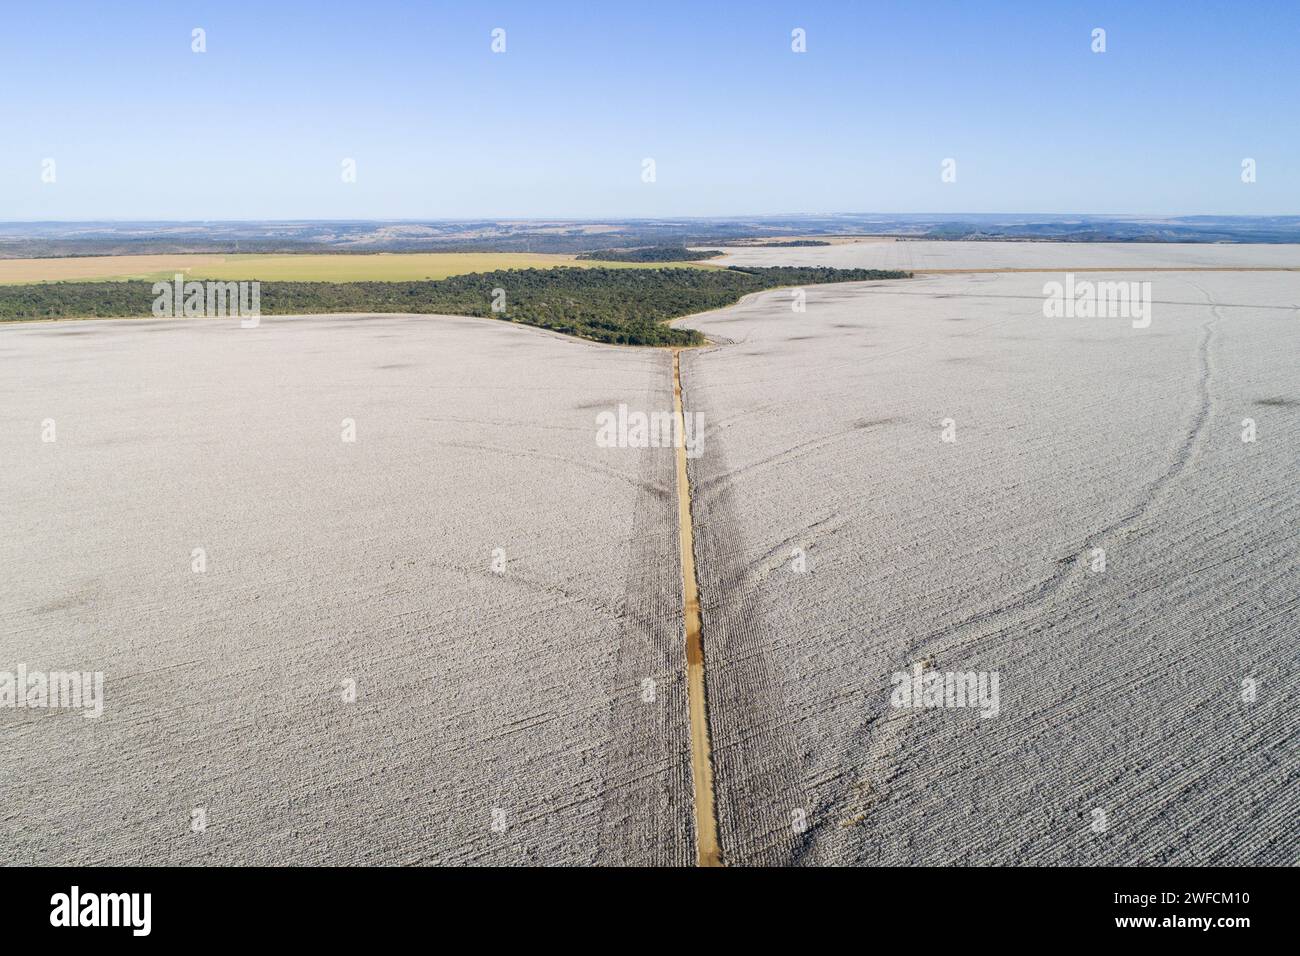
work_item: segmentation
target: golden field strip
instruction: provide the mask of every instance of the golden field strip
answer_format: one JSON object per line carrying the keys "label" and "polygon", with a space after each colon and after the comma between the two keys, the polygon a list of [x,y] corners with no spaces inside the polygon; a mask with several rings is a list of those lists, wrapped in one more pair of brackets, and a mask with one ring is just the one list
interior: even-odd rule
{"label": "golden field strip", "polygon": [[674,262],[670,263],[581,261],[568,254],[515,253],[416,253],[332,254],[177,254],[0,260],[0,285],[66,281],[166,280],[180,272],[190,279],[285,281],[409,281],[445,279],[450,276],[507,269],[568,267],[653,268],[668,266],[700,268],[716,268],[704,262]]}

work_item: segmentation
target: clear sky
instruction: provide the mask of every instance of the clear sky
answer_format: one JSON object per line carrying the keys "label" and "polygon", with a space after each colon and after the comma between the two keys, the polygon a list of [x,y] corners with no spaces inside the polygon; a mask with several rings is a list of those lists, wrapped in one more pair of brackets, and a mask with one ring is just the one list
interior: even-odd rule
{"label": "clear sky", "polygon": [[[843,212],[1066,212],[1112,214],[1300,214],[1300,2],[871,2],[613,2],[398,2],[394,0],[79,2],[8,0],[0,43],[0,219],[140,219],[656,217]],[[506,53],[491,52],[491,30],[506,30]],[[1242,159],[1256,160],[1257,182],[1241,182]],[[794,28],[806,29],[807,53],[790,50]],[[1092,30],[1106,29],[1106,53],[1092,53]],[[195,27],[206,30],[207,53],[191,52]],[[941,182],[942,161],[956,160],[956,182]],[[655,159],[655,183],[641,181],[644,158]],[[342,161],[356,161],[356,182],[342,182]],[[54,183],[41,182],[46,159],[54,159]]]}

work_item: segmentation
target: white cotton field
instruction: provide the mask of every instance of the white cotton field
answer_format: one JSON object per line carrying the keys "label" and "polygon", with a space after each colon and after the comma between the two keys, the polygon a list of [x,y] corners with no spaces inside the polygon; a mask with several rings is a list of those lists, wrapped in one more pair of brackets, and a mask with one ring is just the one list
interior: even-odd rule
{"label": "white cotton field", "polygon": [[[9,863],[687,863],[694,860],[672,451],[596,447],[595,414],[608,406],[672,408],[668,352],[606,348],[493,321],[434,317],[263,318],[260,329],[241,329],[235,320],[41,323],[0,327],[0,440],[4,463],[5,534],[0,541],[0,669],[103,671],[103,717],[56,710],[0,709],[0,844]],[[41,442],[43,420],[55,420],[55,442]],[[194,548],[204,549],[206,571],[192,571]],[[192,832],[196,810],[206,811],[206,832]],[[343,419],[355,422],[355,442],[343,442]],[[502,549],[503,573],[492,573],[495,549]]]}
{"label": "white cotton field", "polygon": [[1287,244],[1265,245],[1140,243],[1099,243],[901,240],[874,238],[864,241],[843,242],[825,246],[801,247],[712,247],[725,254],[708,262],[719,265],[754,266],[786,265],[911,270],[988,269],[1221,268],[1287,268],[1300,270],[1300,246]]}
{"label": "white cotton field", "polygon": [[[1299,281],[1290,273],[1224,273],[1096,276],[1152,282],[1151,323],[1139,330],[1127,319],[1043,318],[1044,275],[929,276],[908,281],[809,287],[801,314],[790,291],[767,292],[691,323],[725,345],[688,355],[682,372],[689,404],[706,420],[705,454],[691,465],[721,839],[729,862],[852,864],[1294,864],[1300,835],[1300,483]],[[894,706],[894,673],[913,674],[998,674],[998,708]],[[1242,441],[1247,418],[1255,423],[1254,442]]]}
{"label": "white cotton field", "polygon": [[[667,350],[605,347],[492,320],[387,315],[225,320],[30,322],[0,326],[0,426],[5,534],[0,540],[0,670],[103,672],[102,717],[72,709],[0,708],[0,847],[14,864],[694,864],[697,857],[674,448],[605,447],[596,439],[600,412],[672,410],[672,356]],[[1300,861],[1300,275],[1286,271],[1089,272],[1087,281],[1151,283],[1146,318],[1044,316],[1044,286],[1077,267],[1300,266],[1294,247],[897,243],[729,251],[736,262],[923,268],[1061,268],[1061,272],[951,274],[769,291],[680,323],[704,330],[713,344],[680,353],[684,411],[704,428],[688,467],[718,837],[725,864],[1294,864]]]}

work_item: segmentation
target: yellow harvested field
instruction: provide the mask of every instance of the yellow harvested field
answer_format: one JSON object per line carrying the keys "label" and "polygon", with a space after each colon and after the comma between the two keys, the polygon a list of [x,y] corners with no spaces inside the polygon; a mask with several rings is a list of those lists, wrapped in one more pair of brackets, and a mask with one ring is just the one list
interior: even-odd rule
{"label": "yellow harvested field", "polygon": [[49,281],[79,281],[113,279],[140,279],[198,268],[208,268],[219,266],[231,257],[216,255],[144,255],[140,256],[105,256],[38,259],[0,259],[0,284],[16,284]]}
{"label": "yellow harvested field", "polygon": [[192,279],[287,281],[401,281],[445,278],[449,276],[506,269],[551,268],[556,266],[638,268],[672,267],[717,268],[704,262],[657,263],[578,261],[573,255],[530,253],[388,253],[382,254],[191,254],[20,259],[0,260],[0,285],[44,282],[141,279],[152,280],[169,279],[179,272]]}

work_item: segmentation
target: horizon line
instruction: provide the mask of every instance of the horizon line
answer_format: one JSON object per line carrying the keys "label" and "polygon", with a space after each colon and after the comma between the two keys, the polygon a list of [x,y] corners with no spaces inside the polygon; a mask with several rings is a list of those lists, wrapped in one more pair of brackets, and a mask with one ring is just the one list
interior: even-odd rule
{"label": "horizon line", "polygon": [[916,212],[896,213],[842,212],[782,212],[706,215],[648,216],[640,215],[580,216],[557,215],[549,216],[510,216],[387,217],[383,216],[357,217],[304,217],[276,216],[261,218],[237,217],[193,217],[173,219],[148,217],[137,218],[121,217],[28,219],[0,218],[0,224],[13,225],[100,223],[167,223],[171,224],[216,223],[361,223],[496,222],[665,222],[688,221],[710,222],[758,219],[880,218],[934,217],[968,218],[973,217],[1016,217],[1046,219],[1093,219],[1155,221],[1206,218],[1226,218],[1256,220],[1285,219],[1300,219],[1300,213],[1186,213],[1168,214],[1146,213],[1091,213],[1061,212],[1039,213],[1007,211],[975,212]]}

